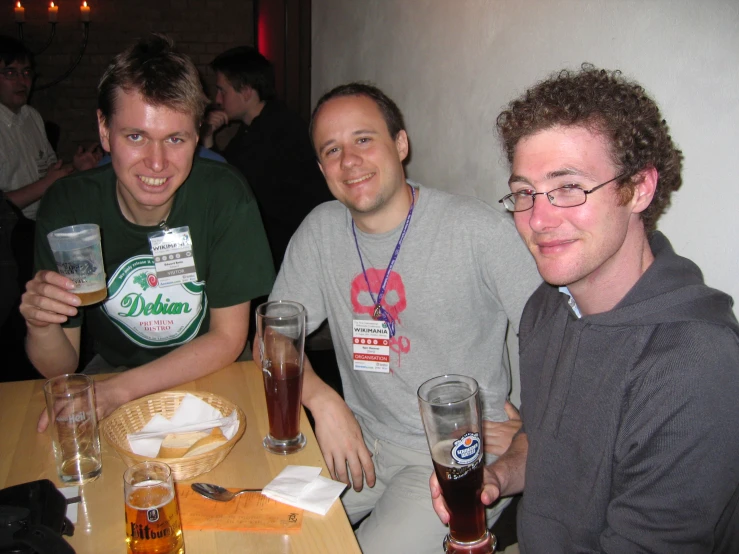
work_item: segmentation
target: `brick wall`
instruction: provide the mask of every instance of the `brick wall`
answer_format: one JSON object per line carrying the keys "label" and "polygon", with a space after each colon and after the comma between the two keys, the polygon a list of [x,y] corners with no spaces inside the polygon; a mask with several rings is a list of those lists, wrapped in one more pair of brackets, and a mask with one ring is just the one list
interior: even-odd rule
{"label": "brick wall", "polygon": [[[88,0],[91,10],[91,21],[88,46],[80,63],[71,75],[58,85],[33,94],[30,102],[41,114],[44,119],[60,126],[59,155],[69,161],[78,145],[98,141],[95,111],[97,106],[97,83],[110,59],[136,39],[150,32],[164,32],[174,39],[179,50],[190,56],[205,78],[212,98],[214,78],[206,65],[219,53],[233,46],[254,43],[253,0]],[[37,83],[43,84],[51,81],[63,73],[77,56],[82,37],[82,25],[79,20],[80,0],[55,0],[59,13],[56,37],[47,50],[36,57]],[[22,0],[26,16],[24,31],[27,46],[36,51],[44,44],[49,33],[47,10],[49,3],[43,0]],[[14,2],[5,0],[0,10],[0,34],[18,36],[12,10]]]}

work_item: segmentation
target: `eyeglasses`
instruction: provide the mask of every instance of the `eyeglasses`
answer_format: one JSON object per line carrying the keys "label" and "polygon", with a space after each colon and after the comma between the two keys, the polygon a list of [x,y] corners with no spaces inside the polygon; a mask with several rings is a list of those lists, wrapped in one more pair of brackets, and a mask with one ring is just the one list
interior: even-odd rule
{"label": "eyeglasses", "polygon": [[534,205],[535,197],[539,195],[545,195],[552,206],[564,208],[576,207],[585,203],[588,195],[605,186],[626,176],[629,172],[625,172],[611,179],[588,190],[584,189],[579,184],[568,184],[554,189],[547,192],[533,192],[530,190],[526,190],[509,194],[499,200],[509,212],[522,212],[532,209]]}
{"label": "eyeglasses", "polygon": [[14,68],[6,68],[1,70],[0,71],[0,75],[9,80],[15,80],[22,76],[23,78],[30,79],[34,78],[34,70],[30,68],[26,68],[21,70],[20,71]]}

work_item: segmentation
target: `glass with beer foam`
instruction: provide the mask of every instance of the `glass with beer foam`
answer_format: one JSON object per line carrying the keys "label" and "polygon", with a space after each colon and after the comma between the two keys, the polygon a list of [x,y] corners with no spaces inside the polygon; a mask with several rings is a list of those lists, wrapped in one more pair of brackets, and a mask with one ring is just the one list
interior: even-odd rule
{"label": "glass with beer foam", "polygon": [[124,488],[127,554],[185,554],[185,549],[180,516],[170,467],[166,464],[158,462],[144,462],[129,467],[124,474]]}
{"label": "glass with beer foam", "polygon": [[449,533],[444,541],[444,551],[448,553],[489,554],[494,552],[494,539],[487,529],[485,509],[481,501],[484,461],[482,435],[482,415],[477,382],[472,378],[459,375],[444,375],[428,380],[420,386],[417,393],[421,415],[435,470],[450,514]]}
{"label": "glass with beer foam", "polygon": [[44,385],[44,392],[54,455],[59,478],[64,484],[75,485],[94,480],[102,473],[102,460],[97,419],[93,380],[89,376],[82,374],[66,374],[49,379]]}
{"label": "glass with beer foam", "polygon": [[278,454],[289,454],[301,450],[306,444],[305,436],[300,432],[300,420],[306,316],[305,308],[297,302],[281,300],[264,303],[257,307],[257,328],[269,424],[269,432],[263,441],[263,445],[268,451]]}
{"label": "glass with beer foam", "polygon": [[54,256],[58,272],[74,282],[75,288],[70,291],[80,298],[81,306],[91,305],[103,300],[107,297],[107,292],[101,245],[100,228],[95,224],[71,225],[48,233],[47,237]]}

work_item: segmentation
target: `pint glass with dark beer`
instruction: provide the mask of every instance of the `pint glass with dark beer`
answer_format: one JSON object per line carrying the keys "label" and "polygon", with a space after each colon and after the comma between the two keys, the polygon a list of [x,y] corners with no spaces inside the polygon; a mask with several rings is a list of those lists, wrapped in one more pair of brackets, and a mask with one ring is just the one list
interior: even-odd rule
{"label": "pint glass with dark beer", "polygon": [[263,441],[263,446],[270,452],[280,454],[289,454],[301,450],[306,444],[305,436],[299,430],[302,388],[306,316],[305,308],[297,302],[280,300],[264,303],[257,307],[257,331],[269,421],[269,432]]}
{"label": "pint glass with dark beer", "polygon": [[124,486],[127,554],[184,554],[185,550],[180,517],[170,468],[166,464],[158,462],[143,462],[128,468],[124,474]]}
{"label": "pint glass with dark beer", "polygon": [[458,375],[444,375],[425,382],[418,389],[419,406],[435,470],[450,514],[449,533],[444,542],[445,553],[488,554],[494,552],[494,539],[487,530],[485,510],[481,500],[484,462],[482,436],[482,418],[477,382],[469,377]]}

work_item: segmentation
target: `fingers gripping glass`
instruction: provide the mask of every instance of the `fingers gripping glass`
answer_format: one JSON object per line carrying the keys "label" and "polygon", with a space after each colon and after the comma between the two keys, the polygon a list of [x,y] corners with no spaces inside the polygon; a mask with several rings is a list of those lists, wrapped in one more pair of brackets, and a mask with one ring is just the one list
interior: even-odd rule
{"label": "fingers gripping glass", "polygon": [[9,80],[15,80],[22,76],[23,78],[32,79],[34,76],[34,70],[29,68],[24,69],[19,71],[19,70],[12,68],[8,68],[0,70],[0,75]]}
{"label": "fingers gripping glass", "polygon": [[529,210],[533,208],[536,195],[545,195],[552,206],[566,208],[575,207],[585,203],[588,195],[609,184],[626,176],[628,173],[623,173],[590,189],[583,189],[580,185],[574,184],[568,184],[554,189],[547,192],[533,192],[530,190],[526,190],[509,194],[499,200],[509,212],[521,212]]}

